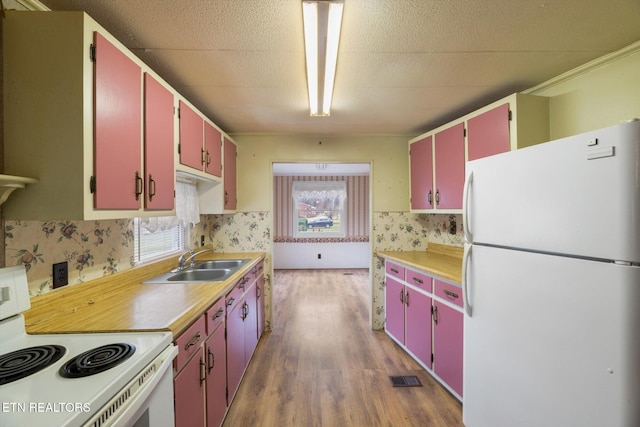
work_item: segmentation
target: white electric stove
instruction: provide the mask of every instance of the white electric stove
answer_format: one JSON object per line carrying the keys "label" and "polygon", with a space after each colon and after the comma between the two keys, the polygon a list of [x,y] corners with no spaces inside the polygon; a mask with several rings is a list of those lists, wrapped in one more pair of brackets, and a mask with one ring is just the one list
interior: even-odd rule
{"label": "white electric stove", "polygon": [[0,268],[0,425],[4,427],[37,426],[173,426],[174,413],[173,406],[172,361],[178,351],[172,344],[172,333],[166,332],[64,334],[28,335],[25,330],[23,313],[30,307],[27,282],[24,267]]}

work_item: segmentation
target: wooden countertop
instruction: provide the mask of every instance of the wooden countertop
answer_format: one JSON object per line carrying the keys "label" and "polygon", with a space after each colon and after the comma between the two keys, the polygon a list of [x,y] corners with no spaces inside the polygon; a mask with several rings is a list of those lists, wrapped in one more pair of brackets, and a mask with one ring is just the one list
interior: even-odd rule
{"label": "wooden countertop", "polygon": [[437,244],[433,243],[429,243],[427,251],[388,251],[376,252],[377,256],[404,264],[415,269],[421,270],[453,283],[461,284],[462,280],[462,264],[463,248]]}
{"label": "wooden countertop", "polygon": [[138,267],[81,284],[71,286],[31,298],[31,308],[24,313],[27,333],[32,334],[151,331],[168,330],[176,337],[221,297],[225,295],[234,285],[243,276],[265,257],[265,253],[219,253],[207,252],[196,259],[250,259],[250,261],[223,282],[196,283],[142,284],[142,282],[166,272],[177,266],[177,257]]}

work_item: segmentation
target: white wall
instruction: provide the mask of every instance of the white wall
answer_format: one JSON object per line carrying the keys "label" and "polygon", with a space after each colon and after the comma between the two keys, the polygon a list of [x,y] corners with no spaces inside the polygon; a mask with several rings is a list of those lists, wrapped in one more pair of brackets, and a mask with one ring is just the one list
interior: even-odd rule
{"label": "white wall", "polygon": [[[275,269],[310,269],[341,268],[369,268],[371,251],[369,243],[350,242],[348,243],[274,243],[273,261]],[[321,258],[317,259],[320,253]]]}

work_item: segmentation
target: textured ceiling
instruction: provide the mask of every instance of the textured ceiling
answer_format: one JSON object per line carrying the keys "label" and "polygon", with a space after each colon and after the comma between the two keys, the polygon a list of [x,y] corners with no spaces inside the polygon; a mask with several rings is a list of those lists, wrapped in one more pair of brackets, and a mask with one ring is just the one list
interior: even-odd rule
{"label": "textured ceiling", "polygon": [[301,0],[101,0],[40,0],[52,10],[84,10],[115,36],[228,133],[263,133],[313,135],[398,134],[416,135],[511,93],[527,89],[596,58],[640,40],[640,0],[346,0],[331,117],[309,117],[305,73]]}

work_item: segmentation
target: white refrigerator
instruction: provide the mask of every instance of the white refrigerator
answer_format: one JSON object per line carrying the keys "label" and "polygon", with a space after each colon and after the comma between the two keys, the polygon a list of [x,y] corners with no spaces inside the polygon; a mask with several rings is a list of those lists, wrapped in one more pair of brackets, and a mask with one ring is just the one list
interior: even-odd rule
{"label": "white refrigerator", "polygon": [[463,423],[468,427],[640,427],[640,120],[619,125],[467,163],[463,215],[466,241],[463,266],[464,326]]}

